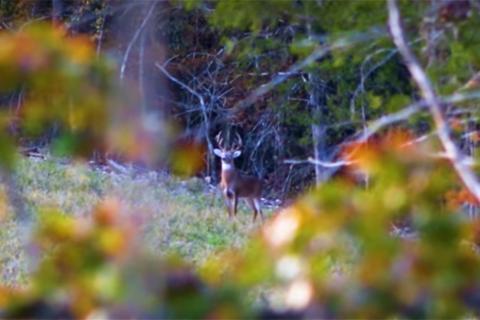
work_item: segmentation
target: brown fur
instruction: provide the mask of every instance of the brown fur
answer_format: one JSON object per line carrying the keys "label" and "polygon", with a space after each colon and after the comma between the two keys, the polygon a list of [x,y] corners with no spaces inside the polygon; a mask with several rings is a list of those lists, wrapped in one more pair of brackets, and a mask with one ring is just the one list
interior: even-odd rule
{"label": "brown fur", "polygon": [[248,204],[254,212],[253,221],[255,221],[258,214],[260,214],[261,219],[263,220],[263,215],[260,206],[260,200],[262,188],[262,181],[255,177],[246,175],[238,171],[232,166],[232,168],[227,170],[222,170],[220,187],[224,196],[228,211],[229,217],[236,215],[237,209],[238,198],[246,198]]}
{"label": "brown fur", "polygon": [[256,198],[260,198],[261,194],[262,185],[261,181],[257,177],[249,176],[235,170],[229,170],[227,171],[222,171],[221,180],[221,184],[222,191],[230,187],[230,189],[236,193],[238,197]]}

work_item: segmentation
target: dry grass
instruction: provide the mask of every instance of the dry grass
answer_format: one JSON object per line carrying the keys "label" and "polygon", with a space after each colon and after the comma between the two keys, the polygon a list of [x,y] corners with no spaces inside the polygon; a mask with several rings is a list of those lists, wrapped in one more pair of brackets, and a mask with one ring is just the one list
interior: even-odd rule
{"label": "dry grass", "polygon": [[34,228],[37,214],[43,208],[56,208],[68,214],[76,216],[88,216],[95,205],[105,197],[113,197],[119,200],[122,205],[122,214],[136,225],[138,230],[138,238],[143,248],[159,255],[177,254],[194,264],[201,263],[208,256],[225,247],[241,247],[251,233],[261,225],[251,223],[252,214],[242,203],[237,219],[231,222],[228,218],[220,195],[213,193],[201,179],[183,180],[154,172],[126,175],[113,174],[93,169],[81,164],[61,164],[56,160],[44,160],[23,159],[18,166],[17,174],[19,186],[26,200],[32,219],[29,225],[16,221],[10,214],[0,222],[0,281],[5,284],[13,285],[25,282],[30,258],[34,253],[30,252],[27,245],[32,228]]}

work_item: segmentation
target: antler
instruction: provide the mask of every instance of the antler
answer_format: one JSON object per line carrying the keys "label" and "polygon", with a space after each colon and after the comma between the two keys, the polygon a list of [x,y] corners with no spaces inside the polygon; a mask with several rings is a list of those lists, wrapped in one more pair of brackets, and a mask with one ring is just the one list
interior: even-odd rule
{"label": "antler", "polygon": [[218,146],[219,147],[222,149],[224,149],[224,144],[223,146],[224,141],[221,135],[221,132],[219,131],[215,138]]}
{"label": "antler", "polygon": [[243,143],[241,137],[238,133],[239,132],[235,132],[236,142],[232,144],[232,149],[238,150],[242,148]]}

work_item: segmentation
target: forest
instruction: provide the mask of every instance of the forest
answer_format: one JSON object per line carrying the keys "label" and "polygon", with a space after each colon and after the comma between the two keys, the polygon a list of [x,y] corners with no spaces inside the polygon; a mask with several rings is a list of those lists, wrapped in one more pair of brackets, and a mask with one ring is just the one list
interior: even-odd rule
{"label": "forest", "polygon": [[0,319],[37,318],[272,319],[375,318],[476,318],[480,316],[480,168],[477,157],[480,140],[479,111],[480,85],[480,0],[0,0]]}

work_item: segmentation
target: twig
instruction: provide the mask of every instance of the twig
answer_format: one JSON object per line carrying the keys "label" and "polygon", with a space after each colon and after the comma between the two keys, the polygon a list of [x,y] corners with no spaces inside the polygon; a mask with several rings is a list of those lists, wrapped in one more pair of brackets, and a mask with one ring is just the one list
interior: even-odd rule
{"label": "twig", "polygon": [[470,168],[465,162],[465,156],[460,151],[450,137],[450,129],[443,113],[435,92],[427,76],[414,55],[408,46],[403,33],[400,20],[400,14],[395,0],[388,0],[389,24],[392,37],[394,42],[403,58],[412,77],[417,84],[433,118],[439,138],[445,150],[447,158],[451,160],[454,167],[462,181],[472,194],[480,201],[480,185],[475,175]]}
{"label": "twig", "polygon": [[[350,111],[351,115],[355,115],[355,101],[359,93],[364,91],[365,87],[365,83],[368,78],[376,70],[385,64],[397,53],[397,49],[387,49],[383,48],[376,51],[367,56],[364,60],[361,65],[360,75],[360,82],[353,94],[350,100]],[[385,51],[389,51],[386,57],[372,67],[366,72],[364,71],[366,63],[373,59],[374,56],[385,52]]]}

